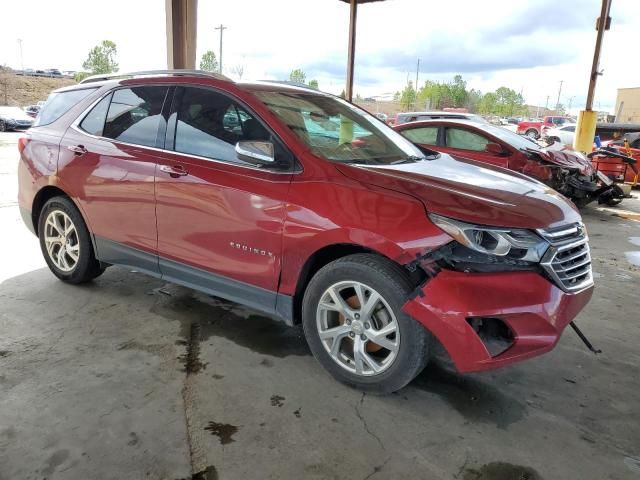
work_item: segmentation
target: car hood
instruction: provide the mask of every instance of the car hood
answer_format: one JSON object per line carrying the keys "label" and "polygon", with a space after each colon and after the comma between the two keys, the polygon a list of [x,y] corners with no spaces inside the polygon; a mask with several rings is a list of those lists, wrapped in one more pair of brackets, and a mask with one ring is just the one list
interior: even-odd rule
{"label": "car hood", "polygon": [[537,155],[547,162],[565,168],[578,170],[582,175],[591,176],[596,172],[590,160],[585,156],[567,148],[562,145],[552,144],[551,146],[540,149],[525,149],[530,153]]}
{"label": "car hood", "polygon": [[574,206],[564,197],[544,184],[523,175],[503,169],[464,160],[458,160],[443,153],[438,159],[430,161],[425,160],[406,164],[379,166],[344,164],[337,164],[338,170],[348,177],[363,183],[392,190],[410,195],[422,201],[427,211],[454,218],[471,223],[494,226],[525,228],[546,228],[580,221],[580,216]]}
{"label": "car hood", "polygon": [[0,117],[1,117],[8,120],[27,120],[32,122],[33,118],[29,117],[25,112],[21,111],[1,112],[0,110]]}

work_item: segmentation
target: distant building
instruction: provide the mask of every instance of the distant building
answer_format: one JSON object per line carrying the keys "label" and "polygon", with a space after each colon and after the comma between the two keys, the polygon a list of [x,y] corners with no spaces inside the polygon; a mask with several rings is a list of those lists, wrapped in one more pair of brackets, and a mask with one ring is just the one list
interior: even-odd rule
{"label": "distant building", "polygon": [[615,109],[616,121],[618,123],[640,123],[640,87],[636,87],[632,88],[622,88],[618,89]]}

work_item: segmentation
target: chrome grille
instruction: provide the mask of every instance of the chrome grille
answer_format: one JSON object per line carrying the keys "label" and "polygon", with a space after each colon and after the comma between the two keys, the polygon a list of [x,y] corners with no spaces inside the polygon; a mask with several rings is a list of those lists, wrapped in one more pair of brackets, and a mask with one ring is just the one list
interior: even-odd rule
{"label": "chrome grille", "polygon": [[593,285],[593,281],[590,252],[586,231],[583,224],[579,223],[559,228],[537,231],[540,235],[548,241],[551,245],[542,259],[541,264],[554,283],[567,292],[576,292]]}

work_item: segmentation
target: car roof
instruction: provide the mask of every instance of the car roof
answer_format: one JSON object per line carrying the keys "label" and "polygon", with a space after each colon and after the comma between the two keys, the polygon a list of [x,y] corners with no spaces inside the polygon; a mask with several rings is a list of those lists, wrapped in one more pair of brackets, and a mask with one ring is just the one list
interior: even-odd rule
{"label": "car roof", "polygon": [[460,112],[438,111],[416,111],[412,112],[402,112],[397,115],[438,115],[443,116],[441,115],[448,116],[477,116],[477,114],[466,112]]}
{"label": "car roof", "polygon": [[417,126],[421,124],[431,124],[460,125],[471,126],[477,128],[483,125],[491,125],[487,123],[481,123],[474,121],[466,119],[450,119],[442,118],[440,119],[432,119],[420,120],[403,124],[402,126]]}
{"label": "car roof", "polygon": [[268,80],[237,82],[221,74],[196,70],[160,70],[156,71],[148,71],[99,75],[89,77],[74,85],[63,87],[53,91],[57,93],[73,90],[100,88],[111,84],[115,86],[126,82],[137,81],[142,83],[146,80],[168,79],[177,77],[198,80],[210,80],[232,84],[242,89],[252,91],[279,91],[291,93],[298,93],[302,92],[330,96],[330,94],[314,89],[308,85],[286,81]]}

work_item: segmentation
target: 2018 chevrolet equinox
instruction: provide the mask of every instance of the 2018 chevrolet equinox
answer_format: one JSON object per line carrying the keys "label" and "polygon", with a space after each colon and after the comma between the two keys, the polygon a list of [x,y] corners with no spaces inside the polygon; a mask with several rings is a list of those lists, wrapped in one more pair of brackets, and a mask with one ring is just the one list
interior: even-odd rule
{"label": "2018 chevrolet equinox", "polygon": [[42,252],[52,273],[71,284],[91,281],[111,265],[120,265],[258,309],[293,325],[301,322],[312,354],[336,379],[366,391],[391,392],[403,387],[423,369],[437,339],[460,372],[478,371],[513,363],[551,350],[566,327],[591,298],[593,286],[589,248],[580,215],[569,201],[543,184],[519,174],[416,147],[373,116],[338,97],[307,88],[275,82],[234,83],[222,76],[195,71],[166,71],[93,78],[52,93],[33,126],[20,141],[19,204],[26,225],[39,237]]}

